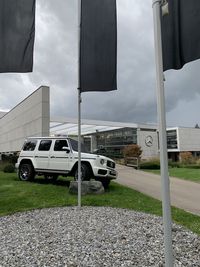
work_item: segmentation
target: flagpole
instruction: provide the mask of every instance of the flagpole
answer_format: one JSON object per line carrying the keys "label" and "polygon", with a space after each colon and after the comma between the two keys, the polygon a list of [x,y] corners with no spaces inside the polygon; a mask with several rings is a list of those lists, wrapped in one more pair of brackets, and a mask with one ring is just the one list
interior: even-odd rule
{"label": "flagpole", "polygon": [[81,96],[80,79],[80,36],[81,18],[81,0],[78,0],[78,206],[80,209],[81,205]]}
{"label": "flagpole", "polygon": [[170,191],[168,169],[167,141],[166,134],[166,124],[165,105],[164,88],[164,84],[163,77],[164,79],[163,70],[162,47],[161,32],[160,9],[162,2],[161,0],[153,0],[153,8],[154,30],[155,57],[156,67],[156,80],[157,100],[157,104],[159,127],[159,134],[160,152],[161,174],[161,180],[162,202],[163,217],[164,233],[165,259],[165,267],[172,267],[173,265],[172,235],[172,223],[171,214],[170,195]]}
{"label": "flagpole", "polygon": [[78,88],[78,206],[80,209],[81,205],[81,95],[80,88]]}

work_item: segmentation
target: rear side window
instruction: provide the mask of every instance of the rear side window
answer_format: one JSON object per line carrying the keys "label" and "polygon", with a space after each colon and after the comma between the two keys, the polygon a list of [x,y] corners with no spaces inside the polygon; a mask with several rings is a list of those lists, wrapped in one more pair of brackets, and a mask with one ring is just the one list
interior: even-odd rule
{"label": "rear side window", "polygon": [[63,151],[62,147],[63,148],[64,147],[68,147],[68,145],[67,140],[56,140],[55,143],[54,147],[54,151]]}
{"label": "rear side window", "polygon": [[37,140],[29,140],[25,141],[25,142],[22,149],[24,150],[22,151],[34,151],[35,148],[37,143]]}
{"label": "rear side window", "polygon": [[42,140],[40,143],[38,150],[41,151],[49,151],[51,146],[52,141],[50,140]]}

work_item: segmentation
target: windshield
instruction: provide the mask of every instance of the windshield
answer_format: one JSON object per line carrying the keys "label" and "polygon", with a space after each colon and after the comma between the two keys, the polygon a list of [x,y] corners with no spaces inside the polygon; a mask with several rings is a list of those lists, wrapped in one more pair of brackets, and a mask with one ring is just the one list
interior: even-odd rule
{"label": "windshield", "polygon": [[[78,142],[77,141],[73,139],[69,139],[73,150],[78,152]],[[81,143],[81,152],[88,153],[87,149],[85,148],[84,144]]]}

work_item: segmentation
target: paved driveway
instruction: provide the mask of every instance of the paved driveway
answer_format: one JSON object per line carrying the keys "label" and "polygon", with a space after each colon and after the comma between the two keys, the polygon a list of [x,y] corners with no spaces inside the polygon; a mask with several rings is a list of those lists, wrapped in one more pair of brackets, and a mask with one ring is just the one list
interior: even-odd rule
{"label": "paved driveway", "polygon": [[[160,175],[153,174],[133,169],[135,168],[117,165],[118,177],[116,181],[120,184],[125,185],[155,198],[161,200],[161,186]],[[190,212],[196,214],[200,215],[200,184],[172,177],[170,177],[170,189],[171,205],[185,210]]]}

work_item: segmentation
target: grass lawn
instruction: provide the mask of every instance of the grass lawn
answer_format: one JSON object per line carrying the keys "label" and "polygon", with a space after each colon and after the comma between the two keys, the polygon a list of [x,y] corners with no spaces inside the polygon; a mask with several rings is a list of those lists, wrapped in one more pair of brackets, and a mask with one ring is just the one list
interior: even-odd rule
{"label": "grass lawn", "polygon": [[[0,172],[0,215],[4,215],[11,214],[15,212],[29,210],[37,208],[42,208],[60,206],[72,206],[77,205],[77,196],[68,194],[68,187],[71,180],[64,178],[59,178],[59,180],[53,184],[48,183],[42,178],[36,178],[34,182],[23,182],[18,180],[16,173],[10,174]],[[145,212],[162,216],[161,202],[136,191],[112,182],[108,190],[102,195],[88,195],[82,197],[82,206],[108,206],[122,208],[133,209],[133,210]],[[172,208],[172,213],[173,221],[180,224],[197,233],[200,235],[200,217],[176,208]]]}
{"label": "grass lawn", "polygon": [[[169,175],[173,177],[181,178],[182,179],[189,180],[191,181],[200,183],[200,169],[184,168],[169,168]],[[160,174],[160,170],[144,170],[150,172],[157,174]]]}

